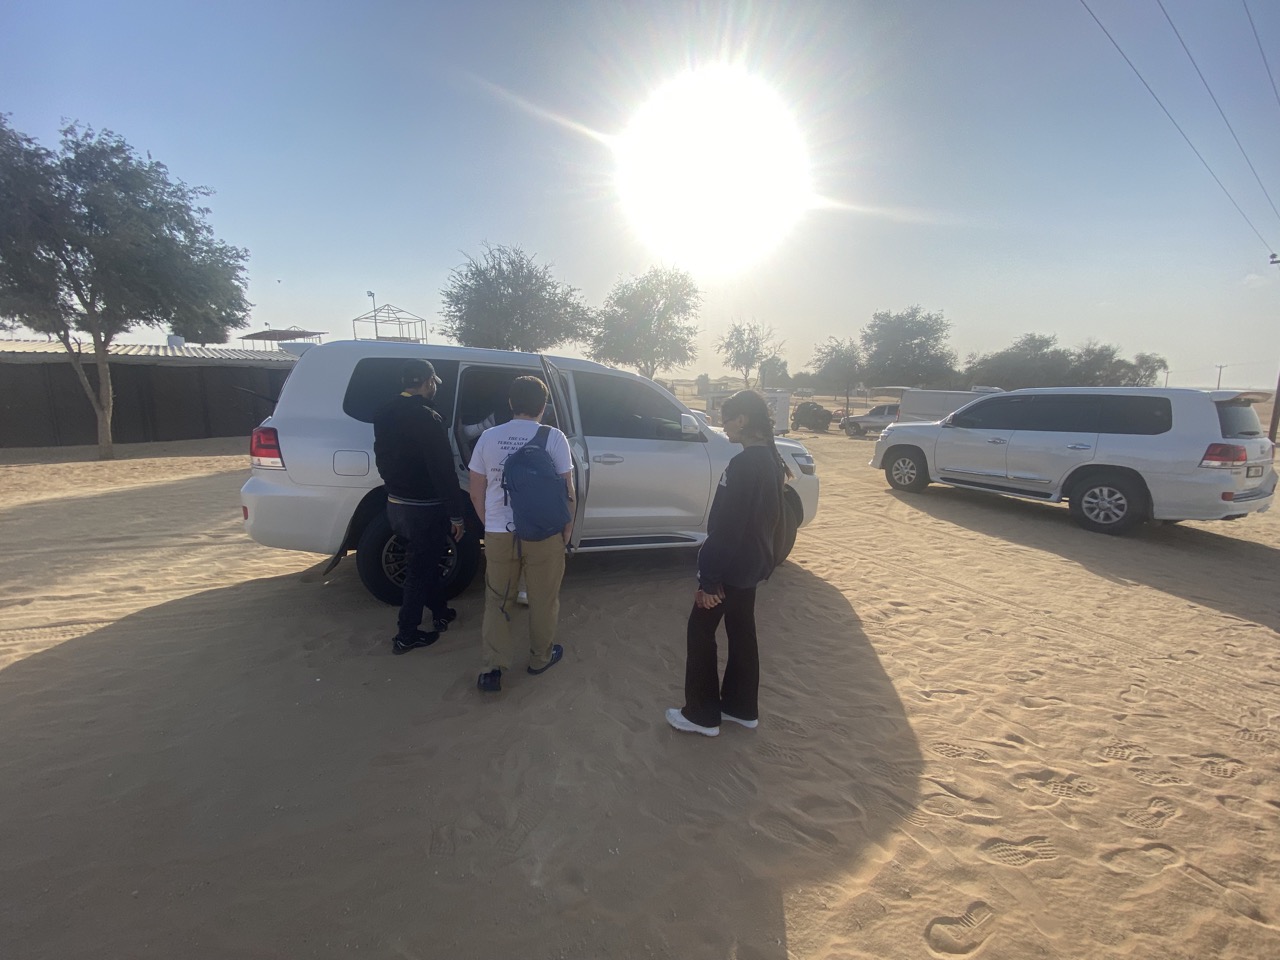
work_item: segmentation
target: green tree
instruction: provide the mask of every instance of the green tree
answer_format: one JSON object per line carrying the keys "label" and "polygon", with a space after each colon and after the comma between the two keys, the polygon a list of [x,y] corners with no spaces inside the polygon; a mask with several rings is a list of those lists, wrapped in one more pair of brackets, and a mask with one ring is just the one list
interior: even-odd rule
{"label": "green tree", "polygon": [[946,346],[951,325],[940,312],[925,312],[918,306],[913,306],[899,313],[877,312],[860,334],[866,373],[881,385],[938,386],[949,384],[954,379],[955,354]]}
{"label": "green tree", "polygon": [[814,368],[817,380],[835,391],[843,391],[845,398],[845,409],[849,408],[851,394],[863,376],[863,358],[858,343],[852,338],[843,340],[830,336],[825,343],[817,345],[810,366]]}
{"label": "green tree", "polygon": [[964,373],[969,385],[997,386],[1007,390],[1029,387],[1063,386],[1072,383],[1073,353],[1058,346],[1056,336],[1028,333],[1019,338],[1009,347],[995,353],[968,357]]}
{"label": "green tree", "polygon": [[788,385],[792,380],[788,370],[788,361],[776,355],[762,361],[759,367],[758,385],[761,390],[770,387],[780,387]]}
{"label": "green tree", "polygon": [[716,349],[728,367],[742,374],[745,388],[749,390],[752,386],[752,373],[758,369],[763,362],[777,355],[783,344],[776,337],[772,327],[765,326],[753,320],[749,322],[734,322],[726,333],[716,342]]}
{"label": "green tree", "polygon": [[1111,386],[1122,385],[1132,378],[1132,365],[1120,356],[1120,348],[1116,345],[1100,343],[1091,339],[1072,351],[1071,386]]}
{"label": "green tree", "polygon": [[701,295],[691,275],[677,268],[654,267],[643,275],[619,281],[610,292],[602,310],[598,312],[588,342],[588,354],[596,360],[617,365],[636,367],[643,376],[651,379],[659,372],[690,364],[698,356],[694,341],[698,332],[696,321],[701,302]]}
{"label": "green tree", "polygon": [[1156,353],[1137,353],[1131,363],[1132,370],[1129,379],[1122,385],[1133,386],[1154,386],[1158,383],[1161,374],[1166,373],[1169,369],[1168,363],[1165,358]]}
{"label": "green tree", "polygon": [[[64,348],[96,415],[99,457],[112,458],[113,394],[108,356],[114,338],[138,326],[163,327],[202,343],[225,343],[230,330],[245,326],[250,305],[245,297],[244,267],[248,253],[216,239],[206,219],[209,211],[199,204],[211,191],[172,179],[163,163],[141,157],[118,135],[70,124],[62,129],[59,151],[50,151],[11,127],[6,116],[0,115],[0,321],[10,328],[19,325],[56,338]],[[92,368],[81,348],[86,336],[92,347]]]}
{"label": "green tree", "polygon": [[517,246],[486,245],[479,259],[467,256],[466,263],[452,270],[446,287],[442,290],[441,331],[461,345],[535,352],[586,336],[590,328],[590,313],[577,290],[554,279],[550,265],[536,263],[535,258]]}

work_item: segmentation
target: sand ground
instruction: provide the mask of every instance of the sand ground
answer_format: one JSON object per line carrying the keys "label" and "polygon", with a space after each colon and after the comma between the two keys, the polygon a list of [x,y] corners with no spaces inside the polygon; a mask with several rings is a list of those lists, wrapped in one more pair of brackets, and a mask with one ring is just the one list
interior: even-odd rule
{"label": "sand ground", "polygon": [[670,732],[661,711],[678,702],[693,558],[670,552],[573,558],[562,598],[564,662],[542,677],[512,674],[502,694],[485,700],[474,690],[481,592],[459,597],[460,621],[433,648],[394,658],[387,648],[395,613],[365,594],[349,561],[324,578],[321,558],[257,547],[241,531],[238,489],[247,473],[242,441],[121,451],[129,458],[103,465],[27,450],[0,467],[0,957],[9,958],[737,958],[1264,958],[1280,956],[1280,511],[1236,523],[1189,523],[1115,540],[1075,529],[1063,508],[936,489],[898,496],[867,466],[871,441],[809,435],[823,477],[822,512],[760,595],[763,677],[760,729],[727,728],[717,741]]}

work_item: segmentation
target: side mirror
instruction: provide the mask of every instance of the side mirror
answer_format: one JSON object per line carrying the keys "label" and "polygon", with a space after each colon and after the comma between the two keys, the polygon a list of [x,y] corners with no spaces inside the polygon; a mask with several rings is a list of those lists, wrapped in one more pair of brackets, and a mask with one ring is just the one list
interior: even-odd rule
{"label": "side mirror", "polygon": [[685,413],[681,415],[681,434],[686,437],[702,435],[698,419],[694,414]]}

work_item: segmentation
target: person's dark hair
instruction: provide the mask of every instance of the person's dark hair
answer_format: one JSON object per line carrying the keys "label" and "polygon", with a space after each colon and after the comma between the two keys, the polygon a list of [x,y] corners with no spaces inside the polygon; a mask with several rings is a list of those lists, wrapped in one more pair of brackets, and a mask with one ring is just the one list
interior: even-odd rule
{"label": "person's dark hair", "polygon": [[778,453],[774,441],[774,422],[767,403],[763,395],[753,390],[742,390],[727,398],[721,406],[721,416],[722,422],[745,415],[744,434],[757,440],[767,442],[787,478],[794,477],[793,473]]}
{"label": "person's dark hair", "polygon": [[509,393],[509,402],[513,415],[538,416],[543,412],[548,400],[548,389],[542,380],[533,376],[521,376],[512,381]]}

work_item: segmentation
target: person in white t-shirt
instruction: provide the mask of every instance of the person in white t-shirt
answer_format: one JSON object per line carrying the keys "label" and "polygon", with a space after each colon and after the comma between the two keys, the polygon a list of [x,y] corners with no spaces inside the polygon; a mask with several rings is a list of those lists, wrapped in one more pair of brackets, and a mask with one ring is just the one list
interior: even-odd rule
{"label": "person in white t-shirt", "polygon": [[[502,487],[503,467],[508,456],[525,445],[537,433],[548,399],[547,387],[538,377],[524,376],[513,380],[508,397],[513,419],[484,431],[476,442],[469,465],[471,502],[485,524],[486,598],[482,630],[483,666],[476,685],[483,692],[500,691],[502,671],[510,669],[515,656],[509,606],[514,603],[522,577],[528,594],[530,643],[529,674],[542,674],[563,657],[563,646],[554,642],[559,610],[559,593],[565,567],[565,549],[572,533],[572,518],[559,536],[535,542],[515,540],[513,516]],[[552,426],[545,446],[565,484],[571,508],[575,499],[570,448],[565,434]]]}

